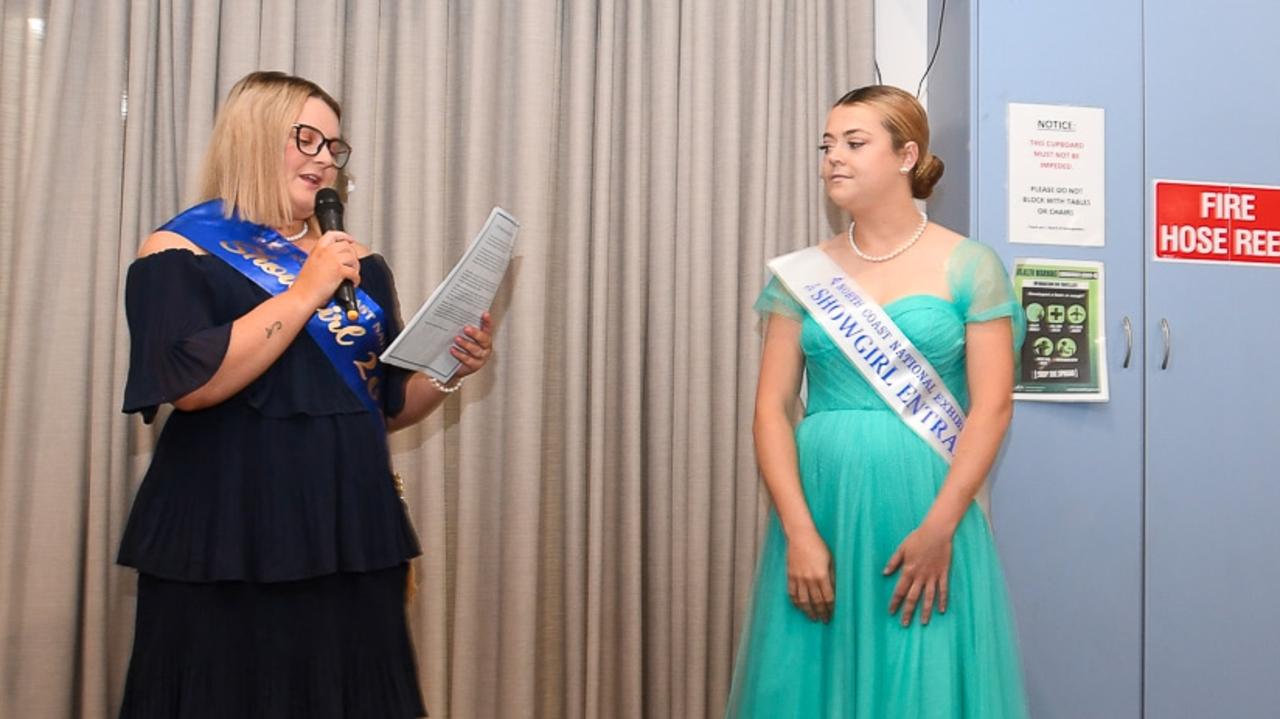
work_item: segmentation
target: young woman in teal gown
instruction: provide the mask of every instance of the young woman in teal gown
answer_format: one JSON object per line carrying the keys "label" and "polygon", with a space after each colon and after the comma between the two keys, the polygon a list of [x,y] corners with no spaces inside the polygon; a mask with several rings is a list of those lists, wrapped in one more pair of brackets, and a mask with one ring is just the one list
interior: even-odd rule
{"label": "young woman in teal gown", "polygon": [[[968,415],[949,464],[886,404],[816,322],[775,277],[755,305],[768,318],[753,422],[758,464],[773,502],[746,628],[738,650],[727,716],[732,718],[1003,719],[1027,716],[1011,610],[988,519],[978,500],[1011,418],[1015,356],[1025,334],[1025,321],[1002,263],[990,248],[928,221],[912,201],[928,197],[943,171],[942,162],[929,153],[926,114],[913,96],[891,87],[871,86],[848,93],[831,109],[821,144],[821,174],[830,199],[853,219],[849,229],[822,243],[820,248],[877,303],[930,363]],[[804,376],[808,381],[802,421],[793,423]]]}

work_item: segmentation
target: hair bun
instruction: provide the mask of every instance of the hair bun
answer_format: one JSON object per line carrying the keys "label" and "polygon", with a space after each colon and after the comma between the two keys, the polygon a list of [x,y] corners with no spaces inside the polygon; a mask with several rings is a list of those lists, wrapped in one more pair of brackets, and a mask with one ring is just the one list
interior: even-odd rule
{"label": "hair bun", "polygon": [[934,187],[943,175],[945,167],[943,161],[931,153],[927,153],[925,157],[918,161],[911,174],[911,183],[913,196],[917,199],[927,199],[932,193]]}

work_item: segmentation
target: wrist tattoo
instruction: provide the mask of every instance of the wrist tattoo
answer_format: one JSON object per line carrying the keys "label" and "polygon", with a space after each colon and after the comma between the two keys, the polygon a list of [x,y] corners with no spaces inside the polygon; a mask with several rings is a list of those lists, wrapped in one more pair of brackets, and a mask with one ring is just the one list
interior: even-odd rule
{"label": "wrist tattoo", "polygon": [[265,329],[267,338],[270,339],[274,332],[278,330],[283,329],[283,324],[279,321],[275,321],[272,325],[269,326]]}

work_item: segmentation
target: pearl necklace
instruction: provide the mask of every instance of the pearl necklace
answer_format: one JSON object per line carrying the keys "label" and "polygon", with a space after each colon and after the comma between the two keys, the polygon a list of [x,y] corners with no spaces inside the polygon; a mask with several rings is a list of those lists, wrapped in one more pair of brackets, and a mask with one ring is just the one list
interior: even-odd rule
{"label": "pearl necklace", "polygon": [[876,256],[866,254],[860,250],[854,240],[854,221],[850,222],[848,230],[848,239],[851,247],[857,256],[866,261],[879,263],[893,259],[904,252],[916,243],[922,235],[927,226],[928,221],[927,214],[920,212],[921,222],[909,240],[899,248],[887,254]]}
{"label": "pearl necklace", "polygon": [[281,233],[282,237],[287,241],[291,243],[295,243],[304,238],[308,233],[310,228],[305,221],[303,221],[301,230],[297,234],[290,236],[285,236]]}

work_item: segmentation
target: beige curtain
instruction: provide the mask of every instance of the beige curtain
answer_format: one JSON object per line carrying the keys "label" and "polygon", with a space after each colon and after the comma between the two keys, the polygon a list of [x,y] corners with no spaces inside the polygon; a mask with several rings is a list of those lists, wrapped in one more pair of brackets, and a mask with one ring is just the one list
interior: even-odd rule
{"label": "beige curtain", "polygon": [[687,0],[665,3],[636,0],[314,0],[0,1],[0,484],[0,717],[110,717],[119,703],[132,632],[135,576],[112,562],[129,503],[149,460],[155,431],[119,413],[128,351],[121,301],[124,274],[143,236],[186,204],[217,104],[235,80],[255,68],[284,69],[316,80],[344,102],[355,184],[347,215],[353,234],[390,259],[405,311],[412,311],[444,274],[495,203],[523,222],[512,276],[497,304],[497,359],[439,413],[391,439],[424,545],[421,592],[410,608],[428,705],[434,717],[701,717],[721,714],[755,562],[764,497],[752,459],[749,426],[760,340],[751,305],[764,280],[764,259],[829,234],[815,150],[827,107],[840,93],[871,78],[871,0]]}

